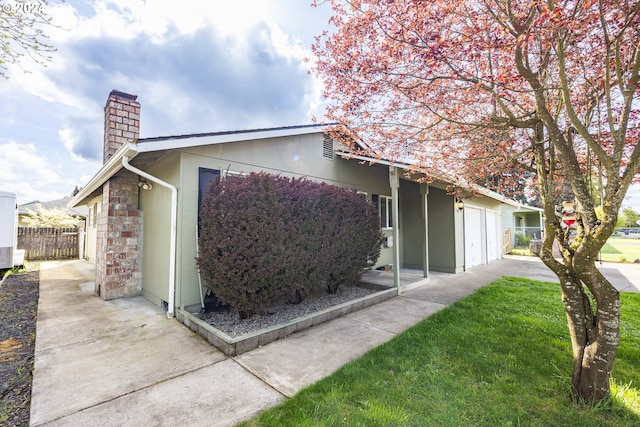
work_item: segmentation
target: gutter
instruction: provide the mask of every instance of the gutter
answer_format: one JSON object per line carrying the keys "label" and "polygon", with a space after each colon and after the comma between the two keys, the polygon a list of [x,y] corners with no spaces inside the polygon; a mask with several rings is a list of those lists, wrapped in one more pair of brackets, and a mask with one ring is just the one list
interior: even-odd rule
{"label": "gutter", "polygon": [[129,164],[129,159],[126,155],[122,157],[122,166],[126,169],[144,178],[167,188],[171,191],[171,221],[170,244],[169,277],[169,286],[167,318],[174,318],[175,292],[175,283],[177,228],[177,189],[176,187]]}

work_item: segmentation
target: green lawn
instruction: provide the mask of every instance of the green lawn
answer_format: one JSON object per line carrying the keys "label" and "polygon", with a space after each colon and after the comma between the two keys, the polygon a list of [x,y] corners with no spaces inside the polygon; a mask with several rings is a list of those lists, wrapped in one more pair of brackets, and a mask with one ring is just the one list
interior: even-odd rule
{"label": "green lawn", "polygon": [[601,251],[602,261],[620,262],[632,262],[636,259],[640,259],[640,239],[634,238],[612,237],[607,242]]}
{"label": "green lawn", "polygon": [[[602,260],[606,262],[632,262],[636,259],[640,259],[640,238],[618,237],[611,237],[602,249],[601,254]],[[516,247],[510,253],[513,255],[534,256],[528,248]]]}
{"label": "green lawn", "polygon": [[342,368],[333,375],[305,389],[279,406],[244,424],[248,426],[545,426],[640,426],[640,294],[622,293],[622,324],[620,349],[614,366],[611,402],[591,408],[572,402],[569,398],[571,367],[571,347],[558,285],[517,278],[502,278],[461,301],[431,316],[412,328]]}

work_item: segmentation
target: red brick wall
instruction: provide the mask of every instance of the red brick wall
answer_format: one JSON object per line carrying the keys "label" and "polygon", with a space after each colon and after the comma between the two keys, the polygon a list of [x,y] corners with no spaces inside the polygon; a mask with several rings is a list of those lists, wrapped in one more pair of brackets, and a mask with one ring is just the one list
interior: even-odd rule
{"label": "red brick wall", "polygon": [[[103,185],[102,209],[97,220],[96,255],[96,290],[103,299],[111,299],[138,295],[142,293],[141,261],[142,241],[142,212],[139,208],[139,195],[138,176],[123,169]],[[105,106],[104,145],[104,162],[106,163],[123,144],[139,138],[140,105],[136,100],[136,96],[117,91],[111,91]]]}
{"label": "red brick wall", "polygon": [[104,141],[103,164],[124,144],[139,138],[140,118],[140,104],[136,101],[137,96],[117,91],[112,91],[109,96],[105,106],[105,118]]}
{"label": "red brick wall", "polygon": [[142,211],[138,209],[138,176],[124,169],[107,182],[103,187],[102,211],[98,219],[97,235],[96,280],[96,288],[100,296],[105,299],[134,296],[141,294],[142,290],[141,264],[142,238]]}

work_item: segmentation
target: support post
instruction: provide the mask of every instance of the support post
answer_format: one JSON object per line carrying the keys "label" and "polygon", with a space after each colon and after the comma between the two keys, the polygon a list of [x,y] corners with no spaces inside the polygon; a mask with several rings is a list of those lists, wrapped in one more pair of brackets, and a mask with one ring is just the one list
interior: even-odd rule
{"label": "support post", "polygon": [[400,294],[400,249],[399,228],[399,185],[400,181],[398,168],[393,166],[389,166],[389,176],[392,199],[392,217],[393,253],[393,269],[394,285],[398,294]]}
{"label": "support post", "polygon": [[423,241],[423,278],[429,278],[429,244],[428,221],[428,200],[429,188],[428,184],[420,184],[420,191],[422,199],[422,213],[423,217],[424,233],[422,237]]}

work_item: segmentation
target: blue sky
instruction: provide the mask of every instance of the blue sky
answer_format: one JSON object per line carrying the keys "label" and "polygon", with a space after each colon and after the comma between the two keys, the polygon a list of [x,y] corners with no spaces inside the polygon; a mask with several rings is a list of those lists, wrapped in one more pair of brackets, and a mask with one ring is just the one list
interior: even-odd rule
{"label": "blue sky", "polygon": [[[58,50],[45,68],[26,60],[22,65],[31,72],[25,73],[18,67],[10,67],[7,80],[0,79],[0,190],[16,192],[19,203],[54,200],[69,194],[75,186],[83,186],[101,165],[103,130],[103,108],[109,92],[114,89],[137,95],[141,106],[141,138],[212,131],[309,124],[313,117],[323,120],[322,83],[308,73],[312,56],[310,48],[315,36],[329,29],[330,6],[310,7],[311,0],[172,0],[51,0],[45,10],[59,29],[47,29],[50,41]],[[640,189],[633,189],[628,194],[625,204],[640,212]]]}
{"label": "blue sky", "polygon": [[45,8],[59,29],[48,29],[49,40],[58,50],[45,68],[27,60],[22,63],[29,73],[10,66],[7,80],[0,80],[0,190],[16,192],[19,203],[53,200],[69,194],[76,185],[82,186],[101,166],[103,130],[103,108],[109,92],[114,89],[137,95],[141,106],[141,137],[277,126],[310,124],[313,117],[323,119],[322,84],[308,73],[312,56],[310,48],[315,36],[329,27],[330,8],[326,5],[313,9],[310,0],[266,0],[202,1],[131,0],[53,1]]}

